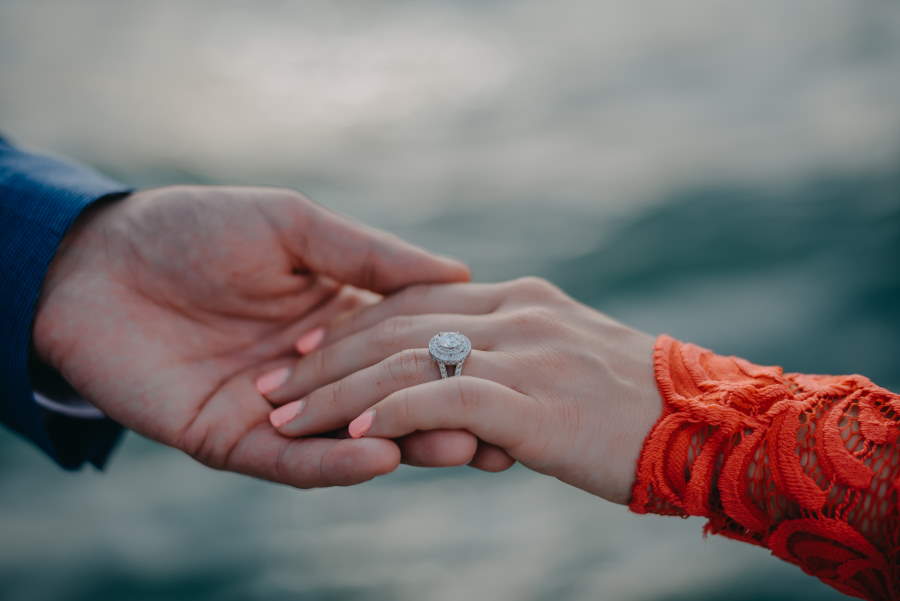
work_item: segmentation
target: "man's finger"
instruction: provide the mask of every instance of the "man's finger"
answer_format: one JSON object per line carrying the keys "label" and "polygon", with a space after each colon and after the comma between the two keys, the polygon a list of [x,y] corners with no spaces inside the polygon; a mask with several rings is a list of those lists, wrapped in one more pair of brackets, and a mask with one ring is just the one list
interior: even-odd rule
{"label": "man's finger", "polygon": [[346,486],[363,482],[395,470],[400,461],[400,450],[393,441],[313,438],[291,439],[280,436],[267,424],[260,424],[246,433],[231,451],[224,469],[300,488],[310,488],[334,486]]}
{"label": "man's finger", "polygon": [[385,232],[358,223],[329,211],[298,194],[288,194],[272,203],[266,210],[271,211],[271,222],[280,228],[285,245],[295,257],[299,267],[331,276],[341,282],[381,293],[389,293],[413,284],[469,281],[470,273],[467,267],[459,261],[435,255]]}
{"label": "man's finger", "polygon": [[469,463],[470,466],[488,472],[501,472],[513,466],[517,462],[508,453],[499,447],[488,443],[479,442],[477,449],[473,457]]}
{"label": "man's finger", "polygon": [[403,463],[421,467],[449,467],[469,464],[474,460],[479,444],[476,438],[471,433],[461,430],[433,430],[425,432],[416,432],[395,441],[401,449]]}

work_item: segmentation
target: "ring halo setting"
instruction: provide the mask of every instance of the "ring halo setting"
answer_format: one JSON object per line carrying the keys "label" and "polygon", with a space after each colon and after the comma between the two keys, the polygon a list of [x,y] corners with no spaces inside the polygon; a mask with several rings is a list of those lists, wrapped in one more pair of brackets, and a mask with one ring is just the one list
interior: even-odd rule
{"label": "ring halo setting", "polygon": [[458,332],[440,332],[429,340],[428,347],[430,354],[442,369],[442,376],[447,365],[456,366],[459,368],[471,352],[472,348],[471,342],[468,337]]}

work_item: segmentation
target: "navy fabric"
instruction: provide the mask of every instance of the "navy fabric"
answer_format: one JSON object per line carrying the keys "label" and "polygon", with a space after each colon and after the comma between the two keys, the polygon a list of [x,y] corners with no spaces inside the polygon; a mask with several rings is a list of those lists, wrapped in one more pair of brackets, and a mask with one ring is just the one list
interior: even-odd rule
{"label": "navy fabric", "polygon": [[87,462],[101,468],[121,434],[121,427],[107,419],[92,420],[72,418],[46,410],[34,401],[34,389],[59,389],[67,385],[54,371],[34,363],[31,350],[32,328],[38,299],[48,267],[67,230],[86,207],[99,199],[128,193],[128,188],[87,168],[60,160],[21,151],[0,137],[0,421],[38,446],[64,468],[75,469]]}

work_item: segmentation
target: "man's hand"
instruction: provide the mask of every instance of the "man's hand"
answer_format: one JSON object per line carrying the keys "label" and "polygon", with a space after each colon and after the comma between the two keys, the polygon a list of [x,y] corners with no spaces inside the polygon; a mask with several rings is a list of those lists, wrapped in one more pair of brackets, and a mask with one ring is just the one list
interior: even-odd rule
{"label": "man's hand", "polygon": [[[179,448],[207,465],[302,487],[354,484],[396,469],[402,450],[391,441],[318,438],[292,440],[278,435],[266,419],[271,407],[254,386],[255,378],[292,354],[292,343],[304,332],[362,303],[360,288],[386,294],[414,283],[464,281],[470,275],[463,264],[428,254],[389,235],[358,225],[320,208],[297,193],[277,189],[178,187],[144,191],[88,211],[67,236],[47,276],[33,332],[37,355],[57,369],[83,395],[119,423],[155,440]],[[408,439],[403,452],[419,462],[443,465],[469,461],[475,448],[475,439],[463,432],[444,432],[434,436]]]}

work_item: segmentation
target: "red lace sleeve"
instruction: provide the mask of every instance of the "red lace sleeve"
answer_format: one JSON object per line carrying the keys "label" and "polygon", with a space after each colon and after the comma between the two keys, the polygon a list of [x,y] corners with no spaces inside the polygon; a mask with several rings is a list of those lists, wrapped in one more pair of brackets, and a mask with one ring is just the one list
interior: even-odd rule
{"label": "red lace sleeve", "polygon": [[794,564],[846,594],[870,600],[900,600],[900,519],[897,508],[900,489],[900,396],[879,387],[863,376],[821,376],[783,373],[781,368],[756,365],[740,358],[720,356],[697,346],[662,336],[657,340],[654,359],[657,383],[664,401],[663,413],[644,443],[630,506],[637,513],[707,516],[706,531],[768,547],[774,555]]}

